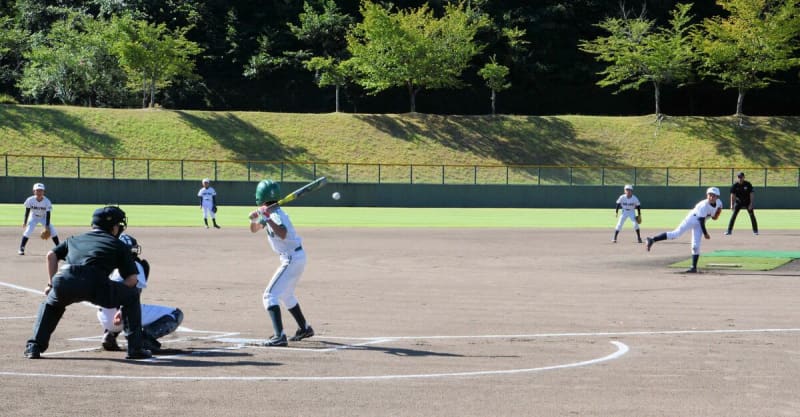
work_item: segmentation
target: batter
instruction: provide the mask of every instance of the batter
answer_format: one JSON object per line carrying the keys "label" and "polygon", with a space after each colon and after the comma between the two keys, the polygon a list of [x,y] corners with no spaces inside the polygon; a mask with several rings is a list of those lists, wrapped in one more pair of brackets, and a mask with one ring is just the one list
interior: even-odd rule
{"label": "batter", "polygon": [[33,185],[33,195],[27,198],[24,203],[25,211],[23,223],[24,232],[20,244],[18,255],[24,255],[26,245],[31,235],[38,224],[42,224],[44,228],[49,229],[51,238],[55,245],[59,245],[59,241],[55,227],[51,223],[51,217],[52,203],[45,195],[45,186],[41,183],[37,183]]}
{"label": "batter", "polygon": [[692,267],[684,272],[691,273],[697,273],[697,264],[700,254],[701,234],[706,239],[711,239],[706,227],[706,222],[708,218],[715,220],[719,218],[723,208],[723,204],[719,199],[720,193],[718,187],[711,187],[706,190],[707,199],[700,201],[696,205],[688,214],[682,222],[675,230],[657,235],[652,238],[648,237],[646,248],[648,252],[655,242],[667,239],[675,239],[687,231],[692,230],[691,250],[692,256]]}
{"label": "batter", "polygon": [[261,207],[250,213],[250,232],[255,233],[262,229],[266,230],[267,239],[273,251],[279,255],[280,265],[270,281],[263,295],[263,304],[271,319],[274,332],[273,336],[265,342],[263,346],[287,346],[288,342],[283,327],[280,306],[281,302],[291,313],[298,325],[298,329],[290,341],[297,341],[314,336],[314,330],[307,322],[302,312],[298,301],[294,294],[296,286],[304,270],[306,263],[306,255],[302,245],[302,239],[297,233],[289,217],[280,206],[269,207],[280,199],[280,188],[278,184],[269,180],[263,180],[258,185],[256,191],[256,203]]}

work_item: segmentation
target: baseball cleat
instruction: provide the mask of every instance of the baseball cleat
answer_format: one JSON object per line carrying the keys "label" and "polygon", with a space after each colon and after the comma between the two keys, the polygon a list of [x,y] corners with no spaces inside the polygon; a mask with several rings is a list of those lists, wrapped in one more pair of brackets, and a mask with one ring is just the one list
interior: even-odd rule
{"label": "baseball cleat", "polygon": [[616,239],[612,239],[611,242],[612,243],[617,243],[617,240]]}
{"label": "baseball cleat", "polygon": [[101,344],[102,348],[107,351],[120,351],[122,350],[119,346],[116,338],[119,333],[113,332],[105,331]]}
{"label": "baseball cleat", "polygon": [[637,239],[637,243],[641,243],[640,244],[644,242],[641,240],[643,239],[639,238]]}
{"label": "baseball cleat", "polygon": [[757,231],[755,231],[752,233],[756,236],[760,235],[759,234],[759,232]]}
{"label": "baseball cleat", "polygon": [[262,344],[262,346],[269,347],[284,347],[288,346],[287,336],[283,334],[279,336],[273,336]]}
{"label": "baseball cleat", "polygon": [[125,359],[135,360],[152,358],[152,353],[146,349],[140,348],[128,352]]}
{"label": "baseball cleat", "polygon": [[310,326],[308,326],[304,329],[298,329],[295,334],[295,335],[288,340],[293,341],[299,341],[303,339],[312,337],[315,334],[313,328]]}
{"label": "baseball cleat", "polygon": [[723,234],[725,235],[728,236],[726,235],[731,235],[732,233],[731,231],[727,231]]}
{"label": "baseball cleat", "polygon": [[646,238],[647,243],[646,246],[646,250],[649,252],[654,243],[654,241],[652,238],[648,237],[649,238]]}
{"label": "baseball cleat", "polygon": [[17,253],[19,255],[25,255],[25,253],[24,248],[20,248]]}
{"label": "baseball cleat", "polygon": [[26,347],[26,349],[24,353],[24,356],[29,359],[39,359],[41,356],[41,351],[39,345],[35,343],[28,343]]}
{"label": "baseball cleat", "polygon": [[696,268],[694,267],[692,267],[683,272],[686,273],[696,273],[698,272]]}

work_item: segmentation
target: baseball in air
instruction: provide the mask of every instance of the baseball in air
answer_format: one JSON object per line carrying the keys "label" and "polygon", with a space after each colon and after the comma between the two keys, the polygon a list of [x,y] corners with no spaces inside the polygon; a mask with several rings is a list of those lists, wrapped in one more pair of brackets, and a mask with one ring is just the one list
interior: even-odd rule
{"label": "baseball in air", "polygon": [[335,192],[332,194],[332,198],[335,200],[339,200],[341,198],[341,194],[339,192]]}

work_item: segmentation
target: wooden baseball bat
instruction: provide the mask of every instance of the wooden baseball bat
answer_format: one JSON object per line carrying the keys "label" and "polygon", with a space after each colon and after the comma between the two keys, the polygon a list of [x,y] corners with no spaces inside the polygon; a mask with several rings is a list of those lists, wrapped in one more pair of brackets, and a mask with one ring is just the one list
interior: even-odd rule
{"label": "wooden baseball bat", "polygon": [[327,179],[323,176],[305,185],[286,196],[268,207],[271,208],[275,206],[284,205],[295,200],[303,195],[317,190],[323,187],[327,183]]}

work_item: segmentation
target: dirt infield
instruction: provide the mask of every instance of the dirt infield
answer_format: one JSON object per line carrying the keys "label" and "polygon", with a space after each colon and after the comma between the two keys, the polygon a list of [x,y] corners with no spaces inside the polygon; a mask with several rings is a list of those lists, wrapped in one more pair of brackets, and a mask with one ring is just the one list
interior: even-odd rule
{"label": "dirt infield", "polygon": [[[73,415],[341,416],[346,415],[385,416],[800,416],[800,308],[800,265],[796,262],[769,272],[706,271],[688,276],[666,266],[689,256],[689,237],[658,243],[649,254],[626,227],[616,245],[609,242],[613,230],[542,230],[300,229],[310,262],[296,292],[317,336],[284,349],[254,346],[272,333],[262,305],[262,292],[278,263],[262,235],[252,235],[244,228],[205,229],[199,228],[131,229],[152,265],[152,278],[142,302],[180,306],[186,317],[180,330],[162,341],[174,352],[150,361],[124,361],[123,354],[98,350],[100,330],[93,307],[76,304],[68,308],[42,361],[25,360],[22,355],[45,284],[44,241],[30,240],[26,257],[15,255],[21,229],[0,227],[0,381],[0,416]],[[756,237],[744,232],[725,237],[719,231],[703,244],[703,253],[718,249],[797,250],[798,231],[766,231]],[[288,332],[296,327],[289,313],[283,316]],[[85,231],[63,227],[62,236]]]}

